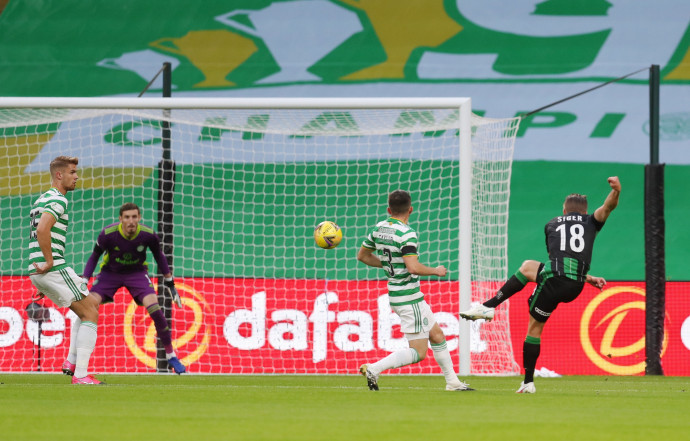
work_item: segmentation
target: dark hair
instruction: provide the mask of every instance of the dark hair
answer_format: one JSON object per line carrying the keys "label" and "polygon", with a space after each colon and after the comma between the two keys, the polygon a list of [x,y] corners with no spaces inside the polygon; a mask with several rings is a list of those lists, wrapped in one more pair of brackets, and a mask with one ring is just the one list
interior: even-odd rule
{"label": "dark hair", "polygon": [[411,205],[411,197],[409,193],[403,190],[398,190],[391,192],[388,198],[388,204],[392,215],[399,215],[407,213]]}
{"label": "dark hair", "polygon": [[52,178],[54,177],[56,171],[61,171],[70,164],[78,165],[78,158],[71,156],[58,156],[52,160],[49,166],[49,170]]}
{"label": "dark hair", "polygon": [[120,217],[126,211],[133,210],[137,210],[137,211],[140,215],[141,213],[140,209],[135,203],[129,202],[122,205],[119,211]]}
{"label": "dark hair", "polygon": [[578,212],[583,214],[587,212],[588,203],[586,195],[576,194],[578,193],[574,193],[567,196],[564,203],[564,209],[566,213],[571,212]]}

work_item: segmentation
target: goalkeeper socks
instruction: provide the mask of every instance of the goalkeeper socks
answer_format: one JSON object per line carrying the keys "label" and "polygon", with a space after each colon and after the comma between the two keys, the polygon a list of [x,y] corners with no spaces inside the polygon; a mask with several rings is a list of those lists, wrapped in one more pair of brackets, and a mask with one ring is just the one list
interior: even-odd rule
{"label": "goalkeeper socks", "polygon": [[87,375],[90,357],[94,349],[97,338],[97,324],[89,321],[82,321],[76,336],[76,365],[74,375],[77,378],[81,378]]}
{"label": "goalkeeper socks", "polygon": [[75,317],[71,322],[70,341],[69,346],[69,350],[67,360],[70,363],[75,364],[77,359],[77,336],[79,328],[81,325],[81,318]]}
{"label": "goalkeeper socks", "polygon": [[516,293],[523,289],[529,280],[518,270],[499,290],[494,297],[482,304],[487,307],[495,308]]}
{"label": "goalkeeper socks", "polygon": [[369,370],[375,374],[379,374],[385,370],[397,368],[419,362],[419,355],[415,349],[411,348],[406,348],[392,353],[375,363],[368,366]]}
{"label": "goalkeeper socks", "polygon": [[523,345],[523,365],[525,372],[524,383],[534,382],[534,373],[537,360],[540,354],[540,338],[538,338],[527,336]]}
{"label": "goalkeeper socks", "polygon": [[431,343],[431,347],[434,354],[434,357],[437,363],[441,368],[447,384],[456,383],[460,382],[454,370],[453,362],[449,353],[445,339],[441,343],[437,344]]}
{"label": "goalkeeper socks", "polygon": [[167,321],[159,304],[155,303],[146,308],[153,321],[159,338],[164,347],[167,354],[174,353],[170,329]]}

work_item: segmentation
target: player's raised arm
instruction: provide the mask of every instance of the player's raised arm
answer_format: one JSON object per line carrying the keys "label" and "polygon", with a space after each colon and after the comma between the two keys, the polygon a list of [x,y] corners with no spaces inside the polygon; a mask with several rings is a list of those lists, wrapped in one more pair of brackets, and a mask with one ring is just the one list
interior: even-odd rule
{"label": "player's raised arm", "polygon": [[605,222],[611,213],[617,206],[619,201],[619,197],[621,189],[621,185],[618,177],[608,177],[608,182],[611,188],[612,189],[601,207],[597,208],[594,213],[594,217],[598,222],[603,223]]}

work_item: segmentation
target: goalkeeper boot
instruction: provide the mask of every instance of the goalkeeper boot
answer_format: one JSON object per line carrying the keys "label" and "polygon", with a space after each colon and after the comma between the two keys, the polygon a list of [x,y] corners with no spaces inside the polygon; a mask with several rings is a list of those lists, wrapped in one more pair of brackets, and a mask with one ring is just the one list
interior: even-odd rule
{"label": "goalkeeper boot", "polygon": [[483,319],[487,321],[491,321],[494,317],[495,312],[495,308],[487,307],[483,305],[479,304],[474,306],[468,310],[459,312],[459,316],[463,318],[469,320],[474,320]]}
{"label": "goalkeeper boot", "polygon": [[473,391],[476,389],[470,388],[468,384],[461,381],[451,383],[447,383],[446,387],[446,391]]}
{"label": "goalkeeper boot", "polygon": [[88,375],[84,377],[78,378],[74,376],[72,378],[71,384],[95,385],[105,385],[106,383],[99,380],[90,375]]}
{"label": "goalkeeper boot", "polygon": [[167,361],[169,365],[174,371],[178,375],[186,372],[186,370],[185,366],[181,363],[177,357],[171,357],[171,358],[167,360]]}
{"label": "goalkeeper boot", "polygon": [[534,384],[534,382],[529,382],[527,383],[521,382],[520,388],[515,392],[518,393],[527,393],[532,394],[536,393],[536,388]]}
{"label": "goalkeeper boot", "polygon": [[375,374],[369,370],[367,364],[361,365],[359,370],[361,375],[365,376],[367,380],[367,384],[370,390],[378,391],[379,389],[377,382],[378,378],[378,374]]}
{"label": "goalkeeper boot", "polygon": [[70,376],[74,375],[75,366],[76,368],[75,364],[71,363],[67,360],[65,360],[62,365],[62,370],[63,374]]}

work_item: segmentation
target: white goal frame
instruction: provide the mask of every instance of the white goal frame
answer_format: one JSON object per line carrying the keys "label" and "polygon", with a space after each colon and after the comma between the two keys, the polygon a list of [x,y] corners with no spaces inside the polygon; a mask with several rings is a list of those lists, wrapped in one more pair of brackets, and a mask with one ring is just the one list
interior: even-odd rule
{"label": "white goal frame", "polygon": [[[317,109],[321,108],[338,109],[378,109],[395,108],[418,109],[459,109],[459,165],[460,183],[459,218],[459,307],[461,311],[471,306],[472,190],[471,99],[467,97],[449,98],[316,98],[194,98],[190,97],[174,98],[79,97],[1,97],[0,108],[54,108],[85,109],[193,109],[197,108],[216,109]],[[471,374],[470,333],[469,321],[459,319],[459,374],[463,376]]]}

